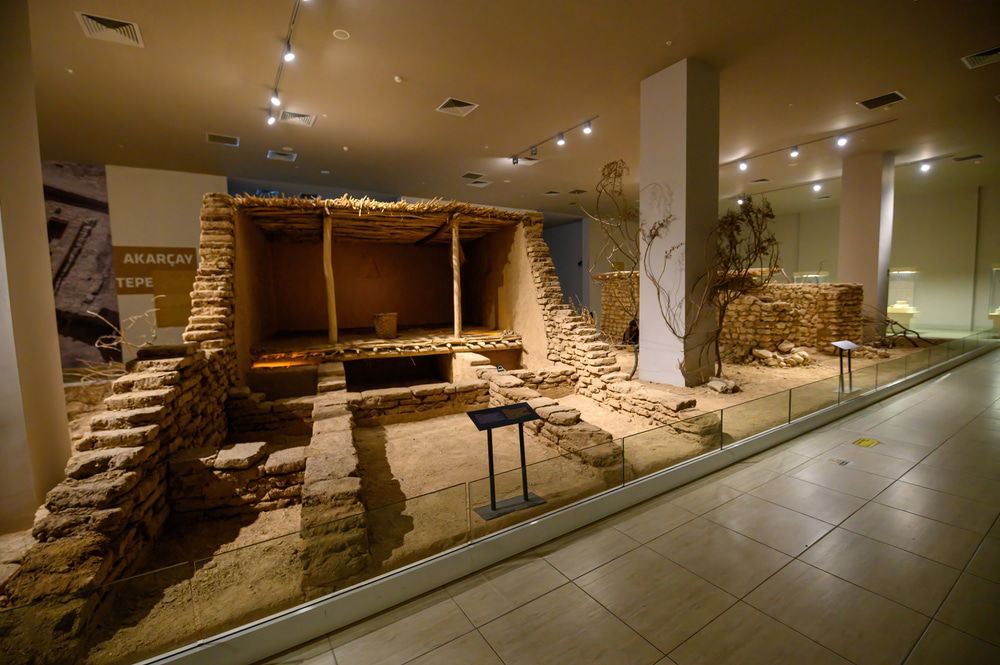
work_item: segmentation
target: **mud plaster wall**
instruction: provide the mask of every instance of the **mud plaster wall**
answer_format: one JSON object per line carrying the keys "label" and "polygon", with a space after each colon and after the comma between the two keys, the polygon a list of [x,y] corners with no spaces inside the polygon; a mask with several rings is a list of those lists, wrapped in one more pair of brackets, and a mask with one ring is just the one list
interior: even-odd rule
{"label": "mud plaster wall", "polygon": [[244,381],[250,362],[250,348],[275,332],[275,313],[274,290],[269,278],[272,262],[270,246],[263,234],[255,224],[238,212],[235,222],[235,251],[240,260],[234,265],[234,286],[236,294],[235,336],[237,359],[241,377]]}
{"label": "mud plaster wall", "polygon": [[[400,326],[439,325],[451,324],[452,316],[452,286],[450,248],[438,245],[419,247],[399,243],[334,243],[332,257],[336,297],[338,328],[372,328],[374,314],[382,312],[398,312]],[[273,291],[277,307],[276,316],[280,329],[290,331],[324,331],[328,329],[321,243],[273,242],[271,246]]]}
{"label": "mud plaster wall", "polygon": [[[463,300],[472,308],[473,319],[488,327],[514,330],[522,336],[523,351],[521,357],[521,365],[526,368],[537,368],[548,364],[548,342],[542,309],[536,295],[533,273],[529,262],[525,223],[492,233],[475,243],[470,243],[466,253],[467,262],[478,267],[476,271],[468,270],[470,285],[463,284],[463,293],[480,294],[478,313],[475,317],[475,301]],[[539,239],[541,234],[541,223],[530,224],[537,227]]]}

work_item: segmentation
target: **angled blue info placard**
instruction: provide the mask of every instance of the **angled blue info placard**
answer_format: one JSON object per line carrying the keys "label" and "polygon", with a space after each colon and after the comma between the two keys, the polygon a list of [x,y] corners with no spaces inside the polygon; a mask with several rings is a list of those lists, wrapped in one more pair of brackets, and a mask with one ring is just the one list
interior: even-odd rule
{"label": "angled blue info placard", "polygon": [[[544,504],[546,500],[528,491],[528,484],[524,437],[524,423],[540,419],[540,417],[529,404],[523,402],[510,405],[495,407],[468,412],[468,415],[479,431],[487,431],[487,449],[489,472],[490,504],[473,509],[483,520],[490,520],[520,510]],[[493,429],[517,424],[521,469],[522,495],[497,502],[496,493],[493,444]]]}
{"label": "angled blue info placard", "polygon": [[526,403],[518,403],[512,405],[495,407],[468,412],[467,414],[480,431],[532,421],[540,418],[531,406]]}
{"label": "angled blue info placard", "polygon": [[847,340],[838,341],[832,342],[832,345],[840,349],[845,350],[851,350],[859,348],[859,345],[851,341]]}

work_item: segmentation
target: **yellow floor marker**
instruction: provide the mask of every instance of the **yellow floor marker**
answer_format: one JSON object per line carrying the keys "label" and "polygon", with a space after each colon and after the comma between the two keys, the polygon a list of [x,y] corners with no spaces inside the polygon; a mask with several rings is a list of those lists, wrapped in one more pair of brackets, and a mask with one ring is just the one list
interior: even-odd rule
{"label": "yellow floor marker", "polygon": [[869,438],[862,438],[853,442],[853,445],[870,448],[880,444],[877,440]]}

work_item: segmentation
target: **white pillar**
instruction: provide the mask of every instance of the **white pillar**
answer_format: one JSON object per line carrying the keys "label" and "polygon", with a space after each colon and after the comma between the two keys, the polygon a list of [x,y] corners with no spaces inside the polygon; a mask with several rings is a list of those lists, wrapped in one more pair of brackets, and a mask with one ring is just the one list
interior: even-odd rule
{"label": "white pillar", "polygon": [[[890,153],[877,152],[848,156],[843,162],[839,232],[837,277],[840,282],[863,284],[866,315],[886,314],[888,292],[888,276],[892,235],[894,192],[894,156]],[[873,324],[865,327],[865,337],[870,338],[884,333],[884,326]]]}
{"label": "white pillar", "polygon": [[[712,376],[714,368],[712,351],[704,346],[704,328],[711,325],[712,308],[703,309],[701,319],[696,321],[690,304],[697,280],[705,272],[705,241],[718,216],[719,122],[719,73],[704,62],[684,60],[643,80],[641,86],[640,143],[640,220],[644,231],[670,213],[674,220],[665,233],[656,238],[648,249],[644,238],[641,249],[648,260],[646,266],[640,266],[640,335],[639,378],[646,380],[677,385],[699,385]],[[668,326],[661,308],[666,302],[667,293],[677,307],[666,314],[674,320],[674,332]],[[673,334],[686,329],[702,332],[684,340]],[[666,249],[680,244],[671,259],[664,260]],[[650,273],[657,276],[662,291],[656,287]]]}
{"label": "white pillar", "polygon": [[0,156],[0,248],[4,252],[0,262],[0,389],[0,532],[29,526],[34,511],[48,489],[62,479],[65,462],[69,454],[69,441],[62,381],[43,196],[32,65],[27,0],[7,0],[0,4],[0,73],[6,100],[0,107],[0,127],[3,131],[4,149]]}

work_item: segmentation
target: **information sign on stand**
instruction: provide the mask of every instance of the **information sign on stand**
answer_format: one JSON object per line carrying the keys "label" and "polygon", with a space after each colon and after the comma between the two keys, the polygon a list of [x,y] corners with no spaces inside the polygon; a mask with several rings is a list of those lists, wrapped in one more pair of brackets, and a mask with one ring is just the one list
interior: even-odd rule
{"label": "information sign on stand", "polygon": [[[511,405],[495,407],[468,412],[468,415],[479,431],[487,431],[487,444],[490,494],[490,504],[473,509],[485,520],[491,520],[516,511],[543,504],[546,500],[533,493],[529,492],[528,487],[523,427],[525,422],[529,422],[540,418],[531,406],[526,403],[519,403]],[[522,495],[497,502],[496,496],[492,430],[514,424],[518,427],[521,467]]]}
{"label": "information sign on stand", "polygon": [[[848,340],[832,342],[833,346],[837,347],[839,351],[840,365],[840,369],[839,392],[853,392],[853,377],[851,365],[851,352],[855,349],[859,348],[859,345]],[[847,350],[847,362],[848,390],[845,391],[844,380],[844,351]]]}

